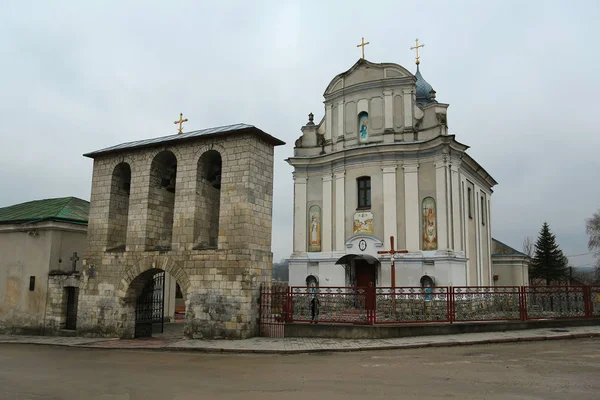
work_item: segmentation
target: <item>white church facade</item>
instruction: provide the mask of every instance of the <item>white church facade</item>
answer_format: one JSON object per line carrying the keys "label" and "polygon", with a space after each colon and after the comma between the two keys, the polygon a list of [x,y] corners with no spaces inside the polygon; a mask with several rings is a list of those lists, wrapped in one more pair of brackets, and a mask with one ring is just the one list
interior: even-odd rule
{"label": "white church facade", "polygon": [[[324,93],[325,115],[319,123],[314,123],[312,114],[295,144],[294,155],[286,161],[294,167],[294,228],[293,251],[289,260],[289,281],[292,286],[318,285],[323,286],[493,286],[501,274],[503,284],[524,285],[527,281],[527,265],[522,254],[510,259],[512,264],[500,265],[507,257],[502,258],[494,270],[491,222],[492,189],[497,183],[484,168],[467,153],[468,146],[459,142],[448,130],[447,113],[448,105],[437,101],[435,92],[420,74],[418,61],[415,76],[401,65],[390,63],[376,64],[361,58],[353,67],[333,78]],[[395,256],[395,284],[391,280],[391,255],[378,253],[390,249],[390,237],[395,238],[395,248],[407,251]]]}

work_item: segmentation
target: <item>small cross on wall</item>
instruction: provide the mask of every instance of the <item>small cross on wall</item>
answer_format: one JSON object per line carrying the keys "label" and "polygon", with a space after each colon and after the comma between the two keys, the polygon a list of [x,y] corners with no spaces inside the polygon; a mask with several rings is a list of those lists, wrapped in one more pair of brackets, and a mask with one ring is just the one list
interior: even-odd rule
{"label": "small cross on wall", "polygon": [[77,252],[73,252],[73,254],[71,258],[70,259],[72,262],[72,270],[73,272],[76,271],[76,267],[77,263],[80,259],[77,254]]}

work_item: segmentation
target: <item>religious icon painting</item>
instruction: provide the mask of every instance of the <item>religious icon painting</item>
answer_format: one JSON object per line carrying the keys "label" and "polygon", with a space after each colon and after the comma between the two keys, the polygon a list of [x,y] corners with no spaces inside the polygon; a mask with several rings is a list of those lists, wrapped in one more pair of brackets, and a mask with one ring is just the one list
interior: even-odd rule
{"label": "religious icon painting", "polygon": [[423,250],[435,250],[438,248],[437,243],[437,235],[436,212],[435,200],[431,197],[427,197],[422,201],[423,234]]}
{"label": "religious icon painting", "polygon": [[358,116],[358,120],[359,142],[362,143],[367,143],[368,141],[368,120],[369,120],[367,112],[361,112]]}
{"label": "religious icon painting", "polygon": [[309,220],[309,241],[308,252],[321,252],[321,209],[318,205],[314,205],[310,207],[308,216]]}
{"label": "religious icon painting", "polygon": [[356,234],[362,233],[373,234],[373,216],[372,212],[358,212],[354,214],[353,233]]}

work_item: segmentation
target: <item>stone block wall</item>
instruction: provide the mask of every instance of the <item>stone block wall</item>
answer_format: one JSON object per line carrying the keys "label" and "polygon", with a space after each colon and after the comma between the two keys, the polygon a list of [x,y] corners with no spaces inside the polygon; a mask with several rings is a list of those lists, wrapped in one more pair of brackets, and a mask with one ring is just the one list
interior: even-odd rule
{"label": "stone block wall", "polygon": [[[260,283],[270,281],[272,264],[271,241],[273,174],[273,144],[254,134],[248,133],[217,138],[209,137],[154,148],[134,149],[130,151],[99,156],[94,161],[90,214],[88,229],[89,241],[80,291],[77,327],[78,335],[133,337],[136,300],[144,286],[157,271],[164,270],[170,273],[180,285],[186,304],[185,335],[194,338],[244,338],[256,335],[258,312],[257,301]],[[106,252],[109,244],[110,186],[115,167],[122,162],[128,163],[131,173],[126,248],[121,252]],[[214,198],[215,190],[208,191],[202,188],[199,163],[201,156],[209,150],[216,150],[222,158],[221,186],[217,212]],[[176,158],[175,192],[171,193],[156,186],[157,176],[152,168],[157,155],[167,150]],[[149,237],[171,217],[172,225],[170,245],[154,251],[147,247]],[[209,241],[218,232],[216,248],[197,249],[198,219],[209,225],[207,232]],[[173,196],[172,217],[165,205],[167,193]]]}

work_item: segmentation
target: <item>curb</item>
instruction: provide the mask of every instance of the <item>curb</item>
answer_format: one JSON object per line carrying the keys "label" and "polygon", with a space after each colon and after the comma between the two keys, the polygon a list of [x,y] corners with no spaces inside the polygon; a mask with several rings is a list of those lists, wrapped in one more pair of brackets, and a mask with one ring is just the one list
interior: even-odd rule
{"label": "curb", "polygon": [[436,348],[465,346],[527,342],[531,342],[549,340],[567,340],[600,337],[600,332],[592,332],[588,333],[577,333],[561,335],[541,336],[534,336],[507,338],[472,340],[462,341],[458,340],[445,342],[429,343],[420,343],[393,345],[359,347],[351,348],[324,348],[302,349],[243,349],[221,348],[195,347],[172,347],[168,345],[161,347],[102,347],[91,343],[87,344],[51,343],[29,342],[0,341],[0,344],[36,345],[45,346],[64,347],[84,349],[105,350],[153,351],[184,352],[220,354],[278,354],[282,355],[293,354],[326,353],[339,353],[373,351],[394,350],[426,348]]}

